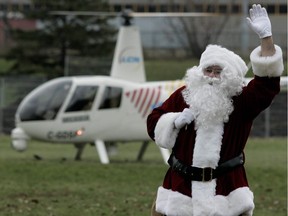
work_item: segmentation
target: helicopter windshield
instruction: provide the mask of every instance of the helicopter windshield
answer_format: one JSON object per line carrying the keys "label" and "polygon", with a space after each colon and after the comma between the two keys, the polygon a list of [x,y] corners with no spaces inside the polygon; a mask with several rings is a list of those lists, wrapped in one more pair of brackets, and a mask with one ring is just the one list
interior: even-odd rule
{"label": "helicopter windshield", "polygon": [[72,80],[56,80],[58,81],[53,81],[46,84],[40,87],[34,91],[34,94],[32,94],[25,99],[19,109],[19,115],[21,121],[44,120],[53,120],[56,116],[64,101],[70,89],[72,84]]}

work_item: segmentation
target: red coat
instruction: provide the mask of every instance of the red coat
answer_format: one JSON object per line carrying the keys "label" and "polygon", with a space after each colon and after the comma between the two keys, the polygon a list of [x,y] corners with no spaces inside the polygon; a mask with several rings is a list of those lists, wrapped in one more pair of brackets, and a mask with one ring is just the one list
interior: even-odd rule
{"label": "red coat", "polygon": [[[243,151],[250,132],[253,121],[258,114],[269,106],[275,96],[280,90],[280,77],[273,78],[259,77],[255,76],[255,78],[245,87],[240,95],[233,97],[234,110],[229,117],[229,121],[225,124],[219,164],[239,155]],[[154,140],[154,133],[155,127],[159,119],[163,114],[171,112],[182,112],[184,108],[188,108],[188,106],[184,100],[181,92],[186,87],[182,87],[174,92],[160,107],[154,109],[147,119],[147,128],[149,136]],[[175,144],[173,148],[175,155],[179,160],[188,165],[191,164],[195,140],[196,134],[194,127],[194,121],[186,128],[182,128],[179,133]],[[242,166],[218,178],[217,181],[216,194],[227,195],[232,191],[239,187],[248,186],[247,180],[244,167]],[[166,175],[162,187],[176,191],[191,197],[191,182],[186,180],[177,173],[169,168]]]}
{"label": "red coat", "polygon": [[[254,207],[253,194],[249,188],[244,166],[240,166],[208,183],[195,182],[185,179],[175,171],[169,168],[164,179],[163,185],[158,190],[156,204],[156,211],[169,216],[213,215],[243,215],[252,215]],[[280,77],[262,77],[256,76],[243,90],[241,94],[232,98],[234,110],[229,116],[229,121],[222,126],[223,135],[220,141],[221,145],[220,153],[217,154],[220,158],[218,164],[220,164],[239,155],[244,149],[254,120],[260,112],[267,108],[271,103],[276,94],[280,92]],[[193,161],[193,154],[196,141],[196,133],[198,138],[202,139],[201,152],[197,154],[197,161],[204,154],[209,157],[211,152],[215,152],[214,145],[210,143],[213,132],[208,136],[206,136],[206,130],[199,132],[200,127],[196,132],[194,126],[194,121],[186,127],[180,129],[180,131],[172,126],[176,116],[188,106],[183,97],[182,92],[185,88],[185,86],[175,91],[160,107],[154,109],[147,119],[147,128],[149,136],[161,147],[173,147],[173,151],[176,157],[186,165],[192,165]],[[215,128],[211,125],[212,131]],[[208,140],[204,137],[210,137]],[[215,136],[219,138],[219,134]],[[205,151],[206,147],[208,151]]]}

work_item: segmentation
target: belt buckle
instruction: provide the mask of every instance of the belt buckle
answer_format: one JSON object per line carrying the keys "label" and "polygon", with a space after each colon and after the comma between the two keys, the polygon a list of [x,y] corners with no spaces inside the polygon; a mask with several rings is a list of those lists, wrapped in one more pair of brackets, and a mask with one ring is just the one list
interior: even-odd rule
{"label": "belt buckle", "polygon": [[[213,177],[213,169],[209,167],[204,167],[202,170],[202,182],[212,181]],[[208,171],[208,176],[207,177],[210,177],[206,180],[205,176],[206,177],[206,176],[206,171]],[[210,169],[210,174],[209,172]]]}

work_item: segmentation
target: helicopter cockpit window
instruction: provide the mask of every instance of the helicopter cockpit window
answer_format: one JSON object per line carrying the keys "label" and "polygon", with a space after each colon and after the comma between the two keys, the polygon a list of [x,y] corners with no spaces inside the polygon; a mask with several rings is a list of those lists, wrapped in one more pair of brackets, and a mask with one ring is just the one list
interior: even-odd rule
{"label": "helicopter cockpit window", "polygon": [[91,109],[98,89],[98,86],[77,86],[77,87],[65,111],[66,112],[85,111],[87,111]]}
{"label": "helicopter cockpit window", "polygon": [[19,114],[21,121],[49,120],[53,120],[56,116],[62,105],[69,91],[72,83],[69,79],[69,81],[65,80],[57,80],[56,82],[54,81],[47,83],[35,90],[35,93],[30,95],[27,99],[23,101],[22,105],[19,108]]}
{"label": "helicopter cockpit window", "polygon": [[107,86],[104,91],[104,92],[99,109],[104,109],[119,108],[121,103],[122,93],[122,88],[116,87],[111,87]]}

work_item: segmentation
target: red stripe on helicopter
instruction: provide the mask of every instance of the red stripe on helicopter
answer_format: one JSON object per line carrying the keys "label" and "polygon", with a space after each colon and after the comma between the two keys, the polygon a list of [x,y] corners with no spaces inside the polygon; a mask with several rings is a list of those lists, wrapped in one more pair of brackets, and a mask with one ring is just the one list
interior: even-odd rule
{"label": "red stripe on helicopter", "polygon": [[133,92],[133,97],[132,95],[131,102],[135,101],[134,100],[137,92],[135,89]]}
{"label": "red stripe on helicopter", "polygon": [[135,107],[137,108],[138,105],[140,101],[142,95],[143,89],[140,89],[140,90],[137,101],[136,102]]}
{"label": "red stripe on helicopter", "polygon": [[149,87],[148,89],[147,87],[146,92],[141,105],[139,111],[140,114],[142,111],[142,109],[146,101],[147,97],[149,93]]}
{"label": "red stripe on helicopter", "polygon": [[[149,107],[151,108],[151,110],[156,106],[158,106],[159,101],[161,94],[161,86],[160,86],[156,89],[155,89],[157,92],[157,94],[155,102],[153,104],[153,100],[150,105],[149,103]],[[147,113],[144,113],[142,116],[143,118],[146,117]]]}
{"label": "red stripe on helicopter", "polygon": [[160,97],[161,93],[161,86],[159,86],[158,89],[158,94],[156,100],[154,104],[158,104],[159,102]]}
{"label": "red stripe on helicopter", "polygon": [[151,96],[146,106],[146,107],[142,116],[144,118],[146,115],[150,106],[151,106],[153,98],[155,94],[155,88],[153,88]]}
{"label": "red stripe on helicopter", "polygon": [[[138,113],[142,113],[142,117],[145,118],[148,113],[150,107],[151,110],[154,106],[155,105],[157,105],[159,101],[161,93],[161,86],[160,86],[156,88],[151,88],[134,90],[130,92],[126,92],[125,95],[129,98],[130,98],[131,103],[134,104],[135,108],[137,108],[139,104],[141,104],[138,109]],[[155,97],[156,95],[156,99]]]}

